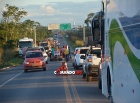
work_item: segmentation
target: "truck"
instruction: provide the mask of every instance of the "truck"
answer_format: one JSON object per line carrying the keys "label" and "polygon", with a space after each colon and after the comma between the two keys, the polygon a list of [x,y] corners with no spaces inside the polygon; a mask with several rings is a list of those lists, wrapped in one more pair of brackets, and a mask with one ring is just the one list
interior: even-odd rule
{"label": "truck", "polygon": [[[110,99],[111,103],[140,103],[140,10],[139,3],[140,5],[140,0],[106,0],[102,1],[103,8],[101,12],[99,12],[98,18],[94,19],[93,17],[91,24],[91,32],[92,30],[93,41],[98,41],[99,44],[101,44],[101,49],[102,49],[100,65],[98,69],[100,73],[99,80],[98,79],[99,88],[102,89],[102,94],[103,94],[109,99]],[[98,34],[94,31],[98,29],[100,31]]]}
{"label": "truck", "polygon": [[88,82],[92,80],[90,79],[98,78],[98,68],[100,63],[101,57],[101,48],[98,46],[99,47],[91,46],[90,49],[87,50],[86,54],[81,56],[80,58],[85,60],[84,61],[82,65],[83,79],[84,79],[85,77]]}
{"label": "truck", "polygon": [[48,42],[44,41],[40,42],[39,41],[39,46],[43,46],[46,52],[47,54],[49,50],[49,47]]}
{"label": "truck", "polygon": [[33,39],[26,37],[19,39],[18,46],[19,56],[24,56],[27,49],[28,48],[34,47],[33,46]]}

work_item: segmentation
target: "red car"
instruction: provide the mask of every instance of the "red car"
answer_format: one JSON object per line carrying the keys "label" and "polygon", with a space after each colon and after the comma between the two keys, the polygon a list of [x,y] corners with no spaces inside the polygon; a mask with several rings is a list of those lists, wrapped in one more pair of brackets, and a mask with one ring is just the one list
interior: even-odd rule
{"label": "red car", "polygon": [[43,58],[43,53],[40,51],[27,51],[25,55],[24,66],[24,72],[27,72],[29,70],[40,69],[44,69],[42,70],[46,71],[46,62],[44,56]]}

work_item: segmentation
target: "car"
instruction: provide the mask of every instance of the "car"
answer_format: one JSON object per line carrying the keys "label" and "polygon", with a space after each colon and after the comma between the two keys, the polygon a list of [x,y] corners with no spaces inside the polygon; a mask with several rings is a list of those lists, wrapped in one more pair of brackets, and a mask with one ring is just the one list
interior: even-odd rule
{"label": "car", "polygon": [[45,49],[43,48],[45,47],[39,46],[38,46],[41,50],[43,53],[44,58],[45,57],[46,64],[48,64],[48,54],[47,54]]}
{"label": "car", "polygon": [[86,78],[87,81],[91,81],[92,76],[93,77],[97,78],[96,77],[98,78],[98,73],[99,71],[98,70],[100,66],[101,56],[101,48],[99,47],[92,47],[92,48],[88,50],[85,56],[82,56],[79,58],[84,59],[84,62],[82,66],[83,70],[82,68],[83,72],[83,78]]}
{"label": "car", "polygon": [[57,46],[60,46],[60,42],[57,42]]}
{"label": "car", "polygon": [[47,42],[45,41],[43,42],[39,42],[39,46],[45,47],[43,48],[47,51],[45,52],[47,53],[49,49],[49,46]]}
{"label": "car", "polygon": [[36,47],[28,48],[26,52],[29,51],[42,51],[43,55],[45,58],[46,64],[48,64],[48,55],[45,50],[43,46],[38,46]]}
{"label": "car", "polygon": [[41,51],[41,49],[37,47],[33,47],[31,48],[27,48],[26,52],[29,51]]}
{"label": "car", "polygon": [[85,55],[87,51],[89,48],[90,47],[79,47],[75,48],[75,50],[73,60],[73,65],[74,69],[79,69],[79,67],[82,67],[83,61],[84,60],[80,58],[81,55]]}
{"label": "car", "polygon": [[55,38],[59,37],[58,36],[58,34],[55,34]]}
{"label": "car", "polygon": [[27,51],[25,55],[25,59],[23,64],[24,66],[24,70],[25,74],[28,70],[40,69],[44,69],[42,70],[46,71],[46,61],[43,55],[42,51]]}
{"label": "car", "polygon": [[66,37],[69,37],[67,34]]}

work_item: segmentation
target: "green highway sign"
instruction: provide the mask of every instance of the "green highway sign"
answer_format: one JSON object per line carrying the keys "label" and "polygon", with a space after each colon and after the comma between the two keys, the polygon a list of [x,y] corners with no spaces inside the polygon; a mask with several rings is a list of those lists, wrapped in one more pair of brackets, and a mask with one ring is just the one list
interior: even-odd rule
{"label": "green highway sign", "polygon": [[60,24],[59,28],[60,26],[60,30],[70,30],[71,28],[71,23],[62,23],[64,24]]}

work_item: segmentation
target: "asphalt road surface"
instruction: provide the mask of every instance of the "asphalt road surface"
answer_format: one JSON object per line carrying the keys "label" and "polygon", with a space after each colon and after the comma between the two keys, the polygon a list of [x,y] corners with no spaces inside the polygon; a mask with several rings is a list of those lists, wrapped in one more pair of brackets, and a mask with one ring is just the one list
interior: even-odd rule
{"label": "asphalt road surface", "polygon": [[[50,61],[47,65],[47,70],[45,71],[41,70],[37,70],[29,71],[25,74],[23,70],[23,65],[22,65],[15,67],[10,68],[6,70],[0,72],[0,103],[110,103],[108,99],[103,95],[102,96],[101,90],[98,89],[97,85],[97,81],[93,81],[89,82],[82,78],[82,75],[65,75],[55,76],[54,71],[59,67],[60,67],[62,61]],[[72,63],[70,60],[68,63],[68,69],[72,71],[75,69],[72,67]],[[64,40],[62,44],[66,42]]]}
{"label": "asphalt road surface", "polygon": [[[23,67],[22,65],[17,67],[10,68],[4,71],[0,72],[0,103],[109,103],[108,99],[102,95],[101,90],[98,89],[97,85],[97,81],[94,81],[88,82],[84,79],[82,79],[82,75],[65,75],[55,76],[54,71],[61,65],[61,61],[53,61],[48,63],[47,65],[47,69],[46,71],[40,70],[36,70],[30,71],[26,73],[23,72]],[[75,69],[73,69],[71,61],[69,61],[68,63],[68,67],[71,71]]]}

